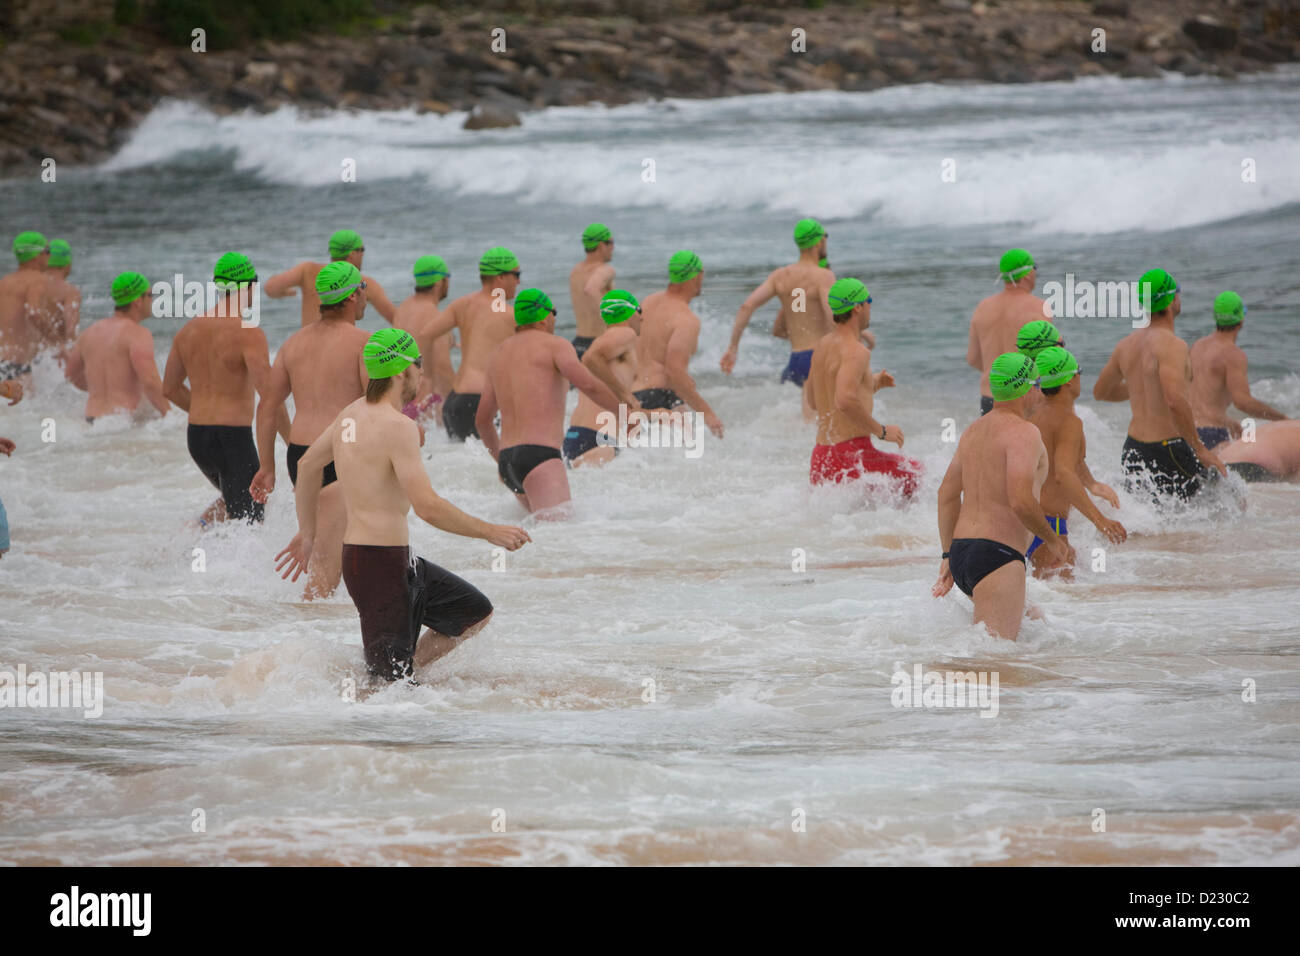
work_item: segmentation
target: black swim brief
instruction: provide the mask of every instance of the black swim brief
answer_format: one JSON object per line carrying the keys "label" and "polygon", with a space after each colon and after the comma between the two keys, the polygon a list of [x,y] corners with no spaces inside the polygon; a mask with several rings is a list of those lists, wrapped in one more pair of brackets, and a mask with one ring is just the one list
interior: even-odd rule
{"label": "black swim brief", "polygon": [[1005,544],[989,539],[975,538],[971,539],[954,539],[949,548],[949,569],[957,585],[962,592],[973,597],[973,590],[987,575],[1016,560],[1024,565],[1025,555]]}
{"label": "black swim brief", "polygon": [[644,410],[672,409],[682,406],[684,402],[671,388],[649,388],[633,392]]}
{"label": "black swim brief", "polygon": [[500,478],[514,494],[525,494],[523,483],[528,474],[539,465],[549,460],[562,458],[560,451],[554,447],[530,444],[523,444],[501,449],[498,454],[498,470]]}
{"label": "black swim brief", "polygon": [[566,433],[562,448],[564,458],[570,463],[587,452],[597,447],[613,447],[617,456],[619,449],[614,443],[616,439],[611,436],[605,435],[605,442],[600,441],[601,433],[595,429],[579,426],[571,426]]}
{"label": "black swim brief", "polygon": [[587,350],[595,340],[595,337],[580,336],[576,336],[571,340],[574,346],[579,360],[581,360]]}
{"label": "black swim brief", "polygon": [[187,431],[187,445],[192,458],[203,474],[221,492],[228,518],[261,522],[264,516],[264,506],[252,499],[249,487],[259,468],[259,462],[251,426],[200,425],[190,424]]}
{"label": "black swim brief", "polygon": [[980,415],[982,416],[990,412],[994,406],[994,399],[990,396],[981,396],[980,403]]}
{"label": "black swim brief", "polygon": [[1142,476],[1148,478],[1158,495],[1173,495],[1185,500],[1196,494],[1211,475],[1202,466],[1188,442],[1182,436],[1154,442],[1140,442],[1129,436],[1124,443],[1122,454],[1122,464],[1129,477],[1129,489],[1131,493]]}
{"label": "black swim brief", "polygon": [[461,394],[452,390],[443,402],[443,423],[448,434],[453,440],[464,441],[469,437],[480,437],[474,422],[481,398],[480,394]]}
{"label": "black swim brief", "polygon": [[1230,440],[1230,432],[1226,427],[1216,426],[1198,426],[1196,429],[1198,436],[1207,449],[1211,449]]}
{"label": "black swim brief", "polygon": [[471,584],[448,571],[421,558],[411,558],[409,547],[343,544],[342,577],[359,614],[366,662],[371,673],[389,681],[410,676],[421,625],[447,637],[457,637],[486,618],[494,610],[490,601]]}
{"label": "black swim brief", "polygon": [[[299,461],[309,446],[297,444],[289,444],[287,454],[287,465],[292,484],[296,487],[296,483]],[[330,461],[326,466],[323,472],[322,483],[321,487],[323,488],[337,481],[337,475],[334,462]]]}
{"label": "black swim brief", "polygon": [[1241,476],[1246,482],[1251,483],[1282,482],[1284,478],[1256,463],[1250,462],[1230,462],[1225,464],[1227,469]]}

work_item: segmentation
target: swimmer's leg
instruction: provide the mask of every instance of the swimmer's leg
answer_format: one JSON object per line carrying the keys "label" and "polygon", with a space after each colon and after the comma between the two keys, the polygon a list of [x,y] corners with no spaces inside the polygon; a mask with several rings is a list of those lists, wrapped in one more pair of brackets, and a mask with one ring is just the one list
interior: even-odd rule
{"label": "swimmer's leg", "polygon": [[227,521],[227,516],[224,498],[218,497],[202,514],[199,519],[200,525],[205,527],[212,524]]}
{"label": "swimmer's leg", "polygon": [[317,532],[309,569],[309,577],[302,596],[305,601],[310,601],[318,597],[329,597],[337,588],[342,573],[342,543],[347,521],[347,512],[340,485],[336,482],[321,490],[318,501],[317,514]]}
{"label": "swimmer's leg", "polygon": [[564,461],[557,457],[543,462],[534,467],[523,480],[528,508],[542,520],[566,520],[570,516],[566,510],[559,507],[572,501]]}
{"label": "swimmer's leg", "polygon": [[598,467],[605,465],[616,457],[617,448],[610,446],[598,446],[586,452],[571,461],[571,467],[576,468],[581,466]]}
{"label": "swimmer's leg", "polygon": [[480,631],[491,619],[493,613],[489,613],[485,618],[467,628],[460,636],[453,637],[445,635],[431,628],[427,628],[418,640],[413,659],[413,667],[418,670],[430,664],[444,656],[460,644]]}
{"label": "swimmer's leg", "polygon": [[1025,608],[1025,587],[1026,579],[1024,565],[1018,561],[1011,561],[985,576],[973,589],[974,619],[976,623],[983,623],[993,636],[1016,640],[1021,626]]}

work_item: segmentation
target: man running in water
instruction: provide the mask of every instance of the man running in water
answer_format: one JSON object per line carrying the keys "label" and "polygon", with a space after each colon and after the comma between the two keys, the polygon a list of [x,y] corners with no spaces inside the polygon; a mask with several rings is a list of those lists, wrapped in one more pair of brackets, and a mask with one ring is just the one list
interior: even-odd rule
{"label": "man running in water", "polygon": [[[262,284],[262,291],[270,298],[292,297],[302,291],[301,324],[305,326],[319,318],[319,302],[315,292],[315,280],[323,265],[313,261],[304,261],[286,271],[271,277]],[[345,261],[361,269],[365,248],[361,236],[354,231],[344,229],[332,234],[329,241],[330,262]],[[378,282],[369,276],[362,276],[367,285],[367,300],[385,320],[392,323],[396,309]]]}
{"label": "man running in water", "polygon": [[1026,397],[1039,373],[1033,360],[1019,352],[1009,352],[993,359],[987,378],[995,408],[965,429],[938,493],[938,521],[943,554],[938,578],[931,592],[937,598],[949,593],[954,583],[974,601],[974,622],[983,624],[995,636],[1016,640],[1025,614],[1025,557],[1023,552],[1033,536],[1041,537],[1045,561],[1053,565],[1067,558],[1068,546],[1046,520],[1038,494],[1048,475],[1048,455],[1038,429],[1024,419]]}
{"label": "man running in water", "polygon": [[72,343],[77,337],[80,314],[81,296],[80,290],[68,281],[72,263],[72,251],[69,243],[62,239],[51,239],[49,243],[50,251],[46,273],[46,287],[43,295],[41,309],[48,329],[47,344],[62,349]]}
{"label": "man running in water", "polygon": [[418,258],[413,266],[414,292],[397,307],[392,326],[408,332],[416,339],[422,358],[422,376],[416,399],[402,411],[417,421],[431,415],[438,417],[437,408],[450,392],[454,373],[451,361],[451,350],[454,333],[431,339],[425,332],[439,313],[438,305],[448,293],[450,272],[445,260],[435,254]]}
{"label": "man running in water", "polygon": [[1033,295],[1037,274],[1033,257],[1024,249],[1010,249],[1002,256],[999,263],[999,275],[1003,283],[1003,290],[982,300],[975,309],[970,324],[967,364],[982,372],[980,410],[982,415],[991,411],[994,402],[989,385],[988,372],[994,357],[1013,350],[1016,345],[1017,335],[1023,326],[1032,321],[1051,318],[1050,309],[1046,302]]}
{"label": "man running in water", "polygon": [[425,325],[425,340],[436,340],[454,328],[459,330],[461,341],[461,359],[451,391],[443,404],[443,424],[450,438],[457,441],[479,436],[475,423],[489,358],[497,347],[510,336],[515,328],[513,316],[507,304],[513,300],[518,288],[521,275],[520,262],[506,247],[492,247],[479,260],[480,289],[457,299]]}
{"label": "man running in water", "polygon": [[[601,319],[607,326],[606,332],[595,340],[582,359],[582,364],[613,391],[619,401],[631,410],[639,410],[641,406],[631,391],[636,375],[636,343],[641,324],[641,309],[635,297],[625,290],[611,290],[602,297],[600,308]],[[563,455],[570,468],[585,465],[601,466],[619,454],[618,439],[608,428],[601,428],[602,408],[585,394],[581,394],[563,441]]]}
{"label": "man running in water", "polygon": [[[17,404],[22,398],[22,386],[16,381],[0,382],[0,398],[7,399],[10,406]],[[6,512],[2,500],[0,500],[0,558],[10,549],[10,535]],[[17,446],[10,438],[0,437],[0,453],[10,457]]]}
{"label": "man running in water", "polygon": [[[287,464],[290,479],[296,488],[299,462],[312,442],[327,428],[342,408],[363,396],[368,381],[362,352],[370,336],[356,327],[366,309],[366,285],[356,267],[343,260],[326,265],[317,275],[315,289],[321,305],[320,319],[294,332],[280,348],[256,412],[259,467],[249,489],[254,500],[263,504],[275,486],[275,439],[277,420],[284,415],[284,403],[291,393],[294,399],[295,411],[288,437]],[[341,573],[341,548],[347,515],[334,464],[330,462],[324,469],[316,523],[315,556],[304,593],[304,601],[333,594]]]}
{"label": "man running in water", "polygon": [[391,328],[375,332],[364,347],[364,360],[369,379],[364,396],[343,408],[300,459],[295,498],[299,532],[275,560],[283,577],[296,581],[316,555],[318,502],[326,464],[333,461],[346,505],[347,522],[343,538],[343,579],[359,615],[366,664],[371,674],[383,680],[410,679],[414,672],[449,652],[484,626],[494,610],[490,601],[467,581],[410,552],[407,514],[413,508],[418,518],[445,532],[482,539],[513,552],[532,539],[521,527],[490,524],[464,513],[434,492],[420,457],[418,426],[399,410],[417,394],[420,354],[411,334]]}
{"label": "man running in water", "polygon": [[[581,364],[571,344],[553,335],[556,311],[548,297],[538,289],[527,289],[520,293],[514,304],[515,333],[496,349],[489,360],[476,420],[479,435],[497,463],[500,479],[528,511],[545,520],[563,520],[571,515],[569,484],[560,451],[564,432],[564,413],[567,394],[566,380],[604,409],[617,413],[619,400],[614,393]],[[499,437],[493,422],[499,406],[501,413],[501,433]]]}
{"label": "man running in water", "polygon": [[16,379],[26,388],[30,387],[31,363],[38,351],[45,333],[42,304],[47,284],[45,269],[50,255],[47,239],[39,232],[27,231],[16,236],[13,242],[13,251],[18,263],[18,269],[0,279],[0,382]]}
{"label": "man running in water", "polygon": [[1118,509],[1119,502],[1114,490],[1094,478],[1085,462],[1086,444],[1082,423],[1073,408],[1081,389],[1081,376],[1076,358],[1062,347],[1051,346],[1038,351],[1034,359],[1040,375],[1041,396],[1027,419],[1038,428],[1048,454],[1049,474],[1039,493],[1046,520],[1067,545],[1068,557],[1063,566],[1051,566],[1041,549],[1042,539],[1035,537],[1026,555],[1032,561],[1036,578],[1059,572],[1065,580],[1072,580],[1076,554],[1068,539],[1068,522],[1071,506],[1077,507],[1111,543],[1119,544],[1126,540],[1127,532],[1119,522],[1104,517],[1088,495],[1089,491]]}
{"label": "man running in water", "polygon": [[885,425],[873,417],[875,391],[895,385],[892,375],[883,370],[873,375],[870,364],[871,352],[861,340],[861,332],[870,322],[871,295],[861,280],[846,278],[835,281],[827,295],[834,322],[833,329],[820,339],[814,348],[806,387],[817,415],[818,433],[810,464],[810,480],[813,485],[857,480],[867,473],[882,474],[897,482],[901,495],[910,498],[916,490],[922,470],[920,463],[904,456],[876,450],[872,437],[902,446],[905,438],[898,425]]}
{"label": "man running in water", "polygon": [[1175,333],[1174,322],[1181,309],[1181,299],[1175,279],[1163,269],[1151,269],[1139,279],[1140,300],[1150,316],[1150,324],[1131,333],[1118,343],[1094,385],[1093,397],[1099,401],[1130,401],[1131,419],[1121,458],[1131,486],[1149,480],[1158,499],[1171,496],[1187,500],[1200,490],[1211,468],[1226,476],[1224,465],[1203,443],[1197,433],[1188,396],[1191,373],[1187,344]]}
{"label": "man running in water", "polygon": [[138,272],[124,272],[113,281],[111,294],[115,307],[114,315],[94,322],[66,352],[65,375],[75,386],[89,392],[84,412],[87,422],[120,411],[134,413],[144,396],[164,417],[170,408],[156,364],[153,335],[142,323],[151,316],[153,297],[148,280]]}
{"label": "man running in water", "polygon": [[[189,321],[175,335],[164,373],[164,395],[188,414],[187,443],[190,455],[205,477],[221,491],[221,497],[202,514],[200,524],[229,519],[262,522],[265,508],[251,498],[250,486],[259,464],[252,427],[256,394],[265,394],[271,373],[267,339],[261,327],[245,327],[242,316],[258,293],[256,272],[247,256],[232,251],[221,256],[214,270],[214,285],[225,293],[208,312]],[[289,442],[287,413],[278,410],[277,431]]]}
{"label": "man running in water", "polygon": [[690,360],[697,349],[701,323],[688,304],[702,291],[703,269],[699,256],[688,250],[680,250],[669,261],[669,284],[667,289],[650,295],[642,305],[643,319],[637,345],[637,375],[633,384],[635,396],[645,410],[674,410],[685,404],[704,416],[705,423],[716,437],[723,437],[723,423],[699,393],[688,370]]}
{"label": "man running in water", "polygon": [[1267,422],[1258,426],[1252,440],[1237,439],[1221,446],[1216,452],[1229,470],[1239,475],[1247,482],[1300,482],[1300,421],[1288,420]]}
{"label": "man running in water", "polygon": [[734,369],[741,338],[755,311],[775,296],[781,303],[773,333],[789,339],[792,352],[780,380],[801,387],[807,378],[814,347],[834,326],[826,295],[835,280],[833,272],[819,263],[825,260],[828,234],[822,225],[814,219],[802,219],[795,225],[794,240],[800,255],[796,262],[773,271],[739,308],[734,321],[729,346],[719,363],[723,372],[730,375]]}
{"label": "man running in water", "polygon": [[1234,405],[1248,416],[1270,420],[1286,420],[1286,414],[1252,396],[1248,379],[1246,354],[1236,342],[1244,323],[1246,308],[1240,296],[1232,291],[1224,291],[1214,301],[1215,331],[1195,342],[1190,348],[1191,382],[1189,396],[1198,435],[1208,450],[1242,434],[1240,424],[1228,415],[1228,405]]}
{"label": "man running in water", "polygon": [[592,223],[582,233],[582,244],[586,254],[584,260],[574,267],[568,279],[578,332],[572,341],[580,361],[593,341],[606,330],[600,311],[602,296],[612,289],[616,269],[610,264],[614,249],[614,240],[608,227],[600,223]]}

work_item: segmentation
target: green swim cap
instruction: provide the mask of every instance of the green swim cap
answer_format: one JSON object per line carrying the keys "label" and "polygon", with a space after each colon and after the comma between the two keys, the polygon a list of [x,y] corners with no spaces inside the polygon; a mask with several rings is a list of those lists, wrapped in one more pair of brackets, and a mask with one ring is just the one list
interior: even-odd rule
{"label": "green swim cap", "polygon": [[601,317],[607,325],[614,325],[625,321],[638,311],[640,307],[636,298],[629,292],[625,290],[612,290],[603,296],[600,307]]}
{"label": "green swim cap", "polygon": [[828,297],[833,315],[840,315],[850,311],[858,305],[868,303],[870,299],[869,291],[864,283],[855,278],[840,278],[829,289]]}
{"label": "green swim cap", "polygon": [[608,227],[601,223],[592,223],[582,232],[582,241],[584,249],[589,252],[594,250],[601,242],[612,240],[612,234]]}
{"label": "green swim cap", "polygon": [[671,255],[668,266],[669,283],[682,283],[692,279],[703,271],[701,259],[693,252],[688,250],[681,250]]}
{"label": "green swim cap", "polygon": [[360,235],[352,230],[345,229],[334,232],[329,239],[329,253],[332,259],[341,259],[347,256],[350,252],[360,249],[364,249],[364,244]]}
{"label": "green swim cap", "polygon": [[255,270],[248,256],[235,252],[227,252],[218,259],[214,269],[214,283],[217,288],[224,291],[235,291],[257,280]]}
{"label": "green swim cap", "polygon": [[1061,346],[1048,346],[1040,351],[1034,360],[1040,375],[1040,387],[1045,388],[1057,387],[1068,383],[1079,371],[1079,365],[1074,355]]}
{"label": "green swim cap", "polygon": [[1140,300],[1143,307],[1152,314],[1165,310],[1173,301],[1178,291],[1178,286],[1172,275],[1163,269],[1155,268],[1145,272],[1139,280]]}
{"label": "green swim cap", "polygon": [[1230,328],[1243,322],[1247,310],[1240,295],[1232,291],[1224,291],[1217,296],[1214,301],[1214,315],[1216,326],[1220,328]]}
{"label": "green swim cap", "polygon": [[1039,352],[1046,348],[1063,345],[1063,337],[1057,328],[1050,322],[1046,320],[1034,320],[1024,325],[1017,334],[1016,349],[1036,360]]}
{"label": "green swim cap", "polygon": [[480,276],[492,277],[519,270],[520,266],[519,260],[508,248],[501,246],[489,248],[479,260],[479,272]]}
{"label": "green swim cap", "polygon": [[527,289],[520,292],[514,300],[514,315],[517,326],[529,325],[546,319],[556,311],[549,297],[539,289]]}
{"label": "green swim cap", "polygon": [[434,255],[426,255],[418,258],[414,263],[413,272],[416,288],[424,288],[436,284],[441,278],[450,276],[449,268],[442,257]]}
{"label": "green swim cap", "polygon": [[48,249],[48,244],[44,235],[35,231],[26,231],[17,235],[13,241],[13,251],[19,263],[25,262],[37,257]]}
{"label": "green swim cap", "polygon": [[999,355],[993,362],[989,374],[990,388],[994,401],[1008,401],[1018,398],[1028,392],[1039,375],[1034,359],[1020,352],[1011,352]]}
{"label": "green swim cap", "polygon": [[335,261],[321,269],[315,280],[315,289],[323,305],[334,305],[345,301],[362,283],[362,276],[355,266],[345,261]]}
{"label": "green swim cap", "polygon": [[384,328],[375,332],[369,339],[363,349],[363,360],[368,374],[371,379],[391,378],[402,373],[409,365],[418,363],[420,356],[419,348],[413,336],[400,328]]}
{"label": "green swim cap", "polygon": [[122,308],[130,304],[149,291],[150,286],[148,280],[138,272],[128,271],[118,275],[112,283],[111,295],[116,307]]}
{"label": "green swim cap", "polygon": [[1004,253],[999,261],[999,276],[1005,282],[1013,282],[1034,269],[1036,266],[1032,256],[1024,249],[1011,249]]}
{"label": "green swim cap", "polygon": [[799,221],[794,228],[794,240],[797,246],[801,250],[812,248],[818,244],[822,238],[828,235],[824,227],[816,219],[806,218]]}
{"label": "green swim cap", "polygon": [[72,260],[72,253],[70,245],[65,239],[53,239],[49,241],[50,257],[47,264],[51,267],[61,267],[70,265]]}

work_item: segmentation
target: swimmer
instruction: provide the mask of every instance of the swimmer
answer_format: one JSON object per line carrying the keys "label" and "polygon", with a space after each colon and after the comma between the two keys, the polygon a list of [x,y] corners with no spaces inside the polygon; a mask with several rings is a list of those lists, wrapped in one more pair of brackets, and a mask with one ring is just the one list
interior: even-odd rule
{"label": "swimmer", "polygon": [[389,681],[406,679],[483,628],[493,612],[492,604],[474,585],[416,555],[409,548],[408,512],[442,531],[483,540],[513,552],[531,539],[523,528],[487,523],[456,508],[433,490],[421,459],[417,424],[399,411],[418,391],[420,354],[414,338],[402,330],[387,328],[373,334],[363,348],[368,380],[365,395],[344,407],[299,460],[299,480],[295,493],[299,533],[275,558],[282,577],[295,581],[310,566],[316,547],[318,504],[326,465],[333,460],[346,506],[342,577],[359,615],[365,661],[372,676]]}
{"label": "swimmer", "polygon": [[1106,518],[1091,500],[1089,491],[1118,509],[1119,501],[1113,489],[1095,479],[1086,465],[1086,443],[1082,423],[1074,409],[1081,387],[1081,376],[1076,358],[1062,347],[1052,346],[1037,351],[1034,357],[1040,376],[1041,397],[1027,419],[1038,428],[1048,454],[1049,474],[1038,495],[1047,521],[1067,545],[1068,558],[1062,566],[1049,566],[1041,549],[1042,539],[1035,537],[1026,555],[1033,564],[1036,578],[1055,572],[1070,581],[1076,554],[1068,539],[1068,521],[1071,507],[1077,507],[1112,544],[1123,543],[1127,537],[1126,529],[1117,521]]}
{"label": "swimmer", "polygon": [[34,231],[26,231],[17,235],[13,241],[13,251],[18,263],[16,270],[0,279],[0,381],[17,380],[26,388],[30,388],[32,363],[43,341],[49,334],[43,319],[42,305],[48,281],[45,272],[49,257],[49,245],[44,235]]}
{"label": "swimmer", "polygon": [[[567,391],[566,380],[602,408],[617,414],[619,401],[614,392],[582,365],[571,343],[553,335],[556,311],[548,297],[538,289],[527,289],[520,293],[514,304],[515,333],[495,350],[488,363],[476,424],[479,435],[497,463],[499,478],[527,510],[546,520],[563,520],[571,515],[571,496],[561,452]],[[493,422],[499,406],[501,414],[501,432],[499,436]]]}
{"label": "swimmer", "polygon": [[616,269],[610,264],[614,250],[614,240],[608,227],[600,223],[592,223],[583,232],[581,239],[586,257],[572,269],[569,279],[570,292],[578,331],[572,342],[580,361],[593,341],[606,330],[600,311],[602,297],[612,289]]}
{"label": "swimmer", "polygon": [[62,350],[71,344],[77,337],[80,316],[81,291],[68,281],[72,265],[72,251],[69,243],[62,239],[51,239],[49,243],[50,252],[46,272],[46,283],[41,306],[47,333],[45,344]]}
{"label": "swimmer", "polygon": [[965,430],[938,492],[938,519],[942,551],[939,577],[931,592],[937,598],[949,593],[954,583],[974,601],[974,622],[983,623],[994,636],[1016,640],[1025,614],[1025,549],[1034,535],[1042,539],[1041,549],[1048,564],[1065,562],[1069,547],[1047,521],[1038,496],[1049,470],[1048,454],[1038,429],[1025,419],[1026,397],[1039,373],[1033,360],[1017,351],[998,356],[991,362],[987,379],[995,406]]}
{"label": "swimmer", "polygon": [[1208,450],[1241,435],[1241,425],[1226,413],[1230,404],[1249,416],[1270,420],[1283,420],[1289,416],[1252,396],[1247,372],[1248,364],[1246,355],[1236,341],[1244,325],[1245,305],[1238,293],[1226,291],[1215,298],[1214,305],[1215,331],[1195,342],[1190,348],[1191,382],[1189,396],[1197,433]]}
{"label": "swimmer", "polygon": [[[270,277],[260,288],[270,298],[292,297],[302,291],[301,312],[301,324],[305,326],[319,318],[319,301],[315,292],[315,282],[318,274],[325,265],[312,261],[304,261],[286,271]],[[346,261],[360,270],[364,257],[365,247],[361,236],[356,231],[344,229],[332,234],[328,243],[330,262]],[[367,284],[367,300],[385,320],[391,323],[397,310],[378,282],[369,276],[362,276]]]}
{"label": "swimmer", "polygon": [[1164,269],[1151,269],[1139,279],[1139,297],[1150,318],[1149,325],[1132,332],[1118,343],[1094,385],[1093,396],[1098,401],[1130,401],[1131,419],[1121,458],[1131,489],[1140,483],[1149,484],[1157,501],[1173,497],[1185,500],[1199,492],[1214,469],[1226,476],[1224,464],[1206,447],[1196,431],[1188,395],[1191,372],[1187,344],[1175,333],[1174,322],[1182,307],[1176,280]]}
{"label": "swimmer", "polygon": [[[619,401],[631,410],[640,410],[640,404],[630,390],[636,376],[636,345],[642,319],[641,309],[633,294],[624,290],[611,290],[603,296],[600,306],[601,319],[607,326],[606,332],[594,340],[582,359],[582,364],[613,391]],[[620,451],[617,440],[608,426],[601,428],[601,407],[585,394],[581,394],[563,441],[562,450],[566,463],[573,468],[585,465],[600,466],[612,460]]]}
{"label": "swimmer", "polygon": [[871,353],[859,335],[869,322],[872,299],[866,286],[859,279],[845,278],[835,281],[828,294],[835,326],[818,341],[813,351],[806,388],[817,415],[817,442],[811,457],[810,480],[813,485],[859,479],[866,473],[884,474],[897,482],[900,495],[909,499],[915,492],[923,469],[919,462],[904,456],[875,449],[873,438],[903,446],[904,436],[900,426],[883,424],[873,417],[875,391],[895,385],[892,374],[883,370],[872,375]]}
{"label": "swimmer", "polygon": [[982,300],[975,309],[970,324],[967,363],[982,373],[981,386],[980,414],[987,414],[993,407],[994,399],[990,390],[988,374],[994,357],[1014,350],[1019,330],[1034,320],[1051,319],[1050,308],[1047,303],[1032,294],[1037,279],[1037,270],[1033,257],[1024,249],[1009,249],[999,260],[999,276],[1003,284],[1001,291]]}
{"label": "swimmer", "polygon": [[413,267],[414,292],[398,306],[393,321],[393,327],[402,329],[415,337],[422,355],[422,376],[416,399],[403,409],[404,414],[418,421],[430,416],[441,422],[440,406],[450,391],[454,373],[451,360],[454,332],[433,338],[425,333],[439,313],[438,305],[446,297],[449,287],[450,270],[444,259],[435,255],[426,255],[417,259]]}
{"label": "swimmer", "polygon": [[1228,470],[1239,475],[1247,482],[1300,482],[1300,421],[1288,420],[1262,423],[1256,429],[1252,440],[1237,439],[1220,447],[1217,452]]}

